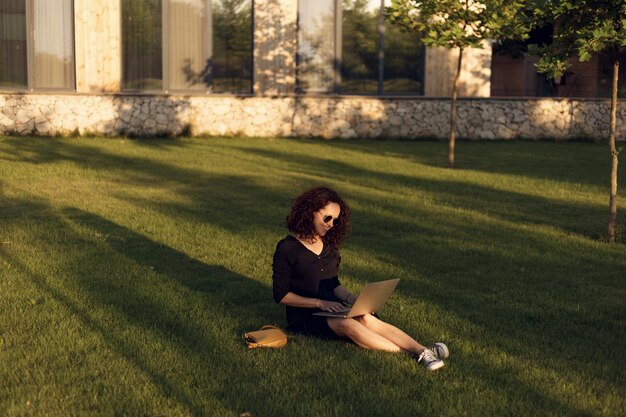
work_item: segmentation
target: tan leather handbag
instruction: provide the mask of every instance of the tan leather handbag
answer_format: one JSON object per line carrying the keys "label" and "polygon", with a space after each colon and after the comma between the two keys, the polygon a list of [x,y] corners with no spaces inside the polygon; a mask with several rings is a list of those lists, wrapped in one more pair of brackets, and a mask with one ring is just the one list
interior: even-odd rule
{"label": "tan leather handbag", "polygon": [[260,347],[279,348],[285,346],[287,343],[287,336],[283,331],[276,327],[271,325],[265,325],[259,330],[245,333],[243,337],[247,344],[248,348],[256,348]]}

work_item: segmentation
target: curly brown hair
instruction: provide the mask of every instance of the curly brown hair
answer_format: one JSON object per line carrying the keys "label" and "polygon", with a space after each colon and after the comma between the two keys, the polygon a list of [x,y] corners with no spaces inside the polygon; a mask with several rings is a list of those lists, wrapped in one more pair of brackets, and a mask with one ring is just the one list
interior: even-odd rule
{"label": "curly brown hair", "polygon": [[289,231],[304,239],[314,239],[314,228],[313,223],[314,213],[323,208],[330,203],[337,203],[340,207],[340,214],[334,225],[323,238],[324,243],[330,244],[337,249],[349,233],[351,225],[350,222],[350,209],[347,203],[334,190],[324,187],[317,187],[306,191],[294,199],[291,210],[286,218],[285,223]]}

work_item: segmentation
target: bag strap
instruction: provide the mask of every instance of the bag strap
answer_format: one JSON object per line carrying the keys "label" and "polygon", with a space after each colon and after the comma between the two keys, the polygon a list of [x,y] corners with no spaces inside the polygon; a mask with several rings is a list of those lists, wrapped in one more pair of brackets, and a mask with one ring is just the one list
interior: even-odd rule
{"label": "bag strap", "polygon": [[275,326],[271,325],[265,325],[261,327],[261,330],[274,329],[283,331],[281,329]]}

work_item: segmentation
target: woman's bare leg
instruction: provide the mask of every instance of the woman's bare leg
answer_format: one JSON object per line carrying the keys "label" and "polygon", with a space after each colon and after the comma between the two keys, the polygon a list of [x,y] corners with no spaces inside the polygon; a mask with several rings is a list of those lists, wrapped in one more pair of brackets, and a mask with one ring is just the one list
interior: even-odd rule
{"label": "woman's bare leg", "polygon": [[433,351],[427,349],[405,333],[394,326],[384,322],[370,314],[353,319],[341,319],[329,318],[328,323],[332,330],[337,334],[348,337],[360,346],[365,348],[396,352],[404,351],[416,358],[418,363],[424,366],[427,371],[434,371],[444,366],[444,362],[440,358],[446,358],[448,354],[447,348],[442,344],[443,348],[439,347]]}
{"label": "woman's bare leg", "polygon": [[354,319],[370,330],[393,343],[395,345],[408,352],[419,354],[426,348],[401,330],[396,327],[381,320],[370,314],[362,316],[360,316]]}
{"label": "woman's bare leg", "polygon": [[354,319],[328,318],[327,321],[331,329],[338,335],[346,337],[350,339],[360,346],[367,349],[379,350],[391,352],[399,352],[403,350],[402,348],[383,336],[365,326],[365,325]]}

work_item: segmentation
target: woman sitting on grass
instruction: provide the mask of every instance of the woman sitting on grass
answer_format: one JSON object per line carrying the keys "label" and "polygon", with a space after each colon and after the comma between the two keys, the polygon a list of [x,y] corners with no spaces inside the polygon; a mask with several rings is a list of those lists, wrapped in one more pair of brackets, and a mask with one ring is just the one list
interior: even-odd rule
{"label": "woman sitting on grass", "polygon": [[445,344],[437,343],[429,349],[424,347],[401,330],[381,320],[372,314],[347,319],[317,316],[312,314],[320,311],[337,312],[346,308],[342,303],[353,304],[357,298],[344,288],[338,280],[338,271],[341,259],[338,249],[350,230],[350,208],[336,192],[327,188],[319,187],[306,191],[295,199],[286,220],[286,226],[291,233],[278,243],[273,259],[273,291],[275,302],[285,305],[289,331],[329,339],[347,339],[364,348],[393,352],[405,352],[413,356],[430,372],[445,366],[442,360],[450,356]]}

